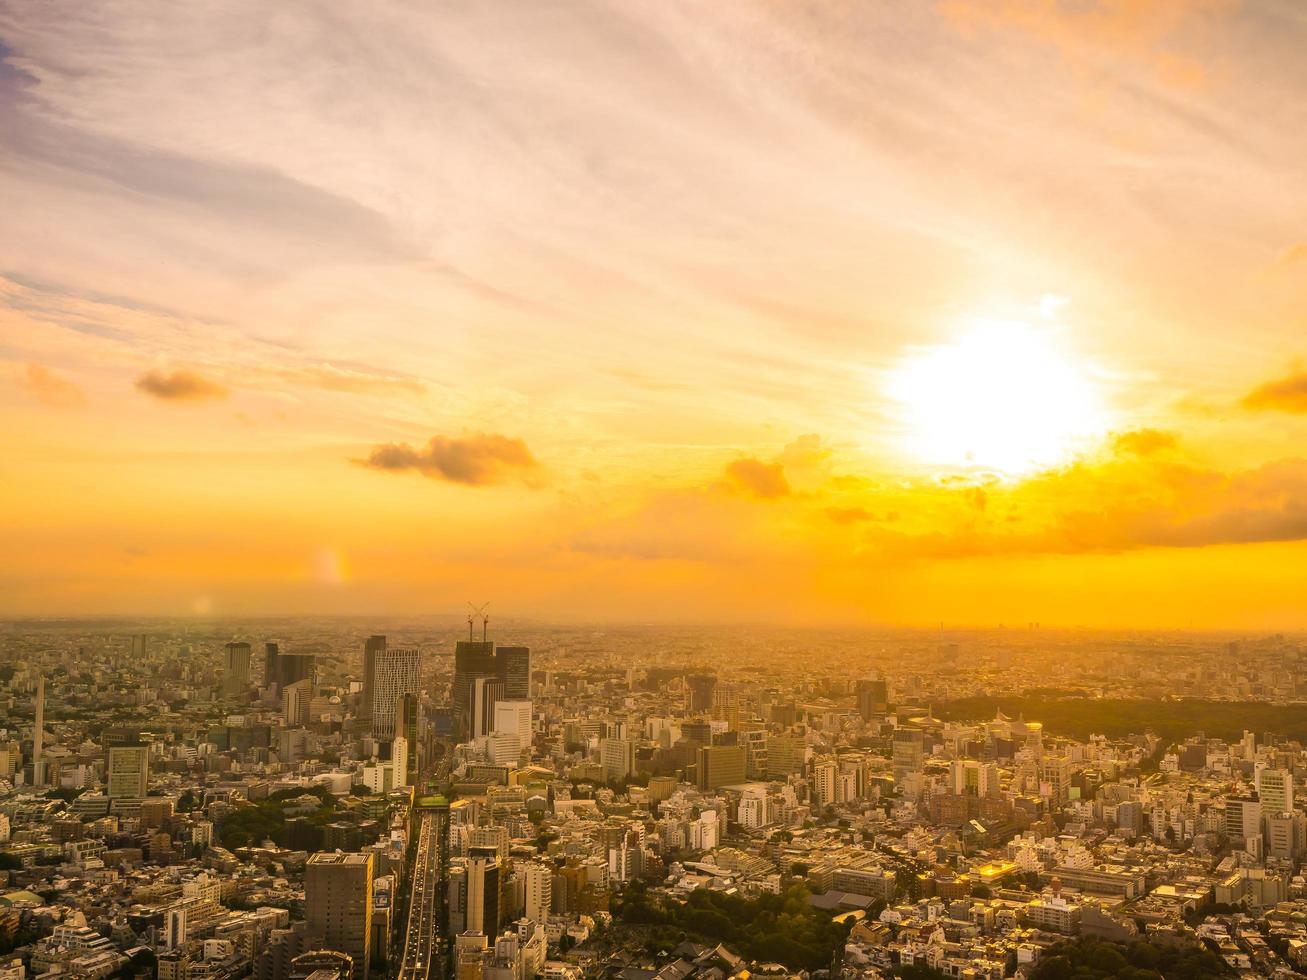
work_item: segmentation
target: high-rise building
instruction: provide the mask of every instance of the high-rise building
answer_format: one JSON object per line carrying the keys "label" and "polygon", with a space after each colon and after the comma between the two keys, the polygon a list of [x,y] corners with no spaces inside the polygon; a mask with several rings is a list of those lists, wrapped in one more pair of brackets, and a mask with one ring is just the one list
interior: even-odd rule
{"label": "high-rise building", "polygon": [[523,874],[525,889],[525,917],[541,925],[545,925],[552,908],[552,894],[553,870],[549,865],[533,860],[523,866]]}
{"label": "high-rise building", "polygon": [[146,745],[135,746],[115,746],[108,749],[107,766],[107,795],[113,799],[143,799],[147,794],[149,774],[149,750]]}
{"label": "high-rise building", "polygon": [[635,743],[629,739],[607,738],[601,741],[600,758],[604,781],[611,784],[619,783],[631,776],[635,767]]}
{"label": "high-rise building", "polygon": [[501,700],[526,701],[530,699],[530,652],[528,647],[507,646],[496,648],[493,642],[469,640],[456,643],[452,696],[454,735],[461,742],[492,732],[495,719],[494,703]]}
{"label": "high-rise building", "polygon": [[814,808],[824,808],[835,804],[837,797],[836,787],[838,768],[837,762],[831,757],[822,757],[813,760],[811,768],[811,797]]}
{"label": "high-rise building", "polygon": [[532,702],[528,700],[502,700],[495,704],[494,731],[498,733],[510,733],[517,736],[519,741],[519,752],[530,746],[532,737]]}
{"label": "high-rise building", "polygon": [[1294,791],[1292,774],[1286,770],[1269,768],[1259,768],[1256,772],[1256,789],[1265,815],[1275,815],[1292,812],[1294,808]]}
{"label": "high-rise building", "polygon": [[273,685],[277,683],[279,653],[279,644],[275,642],[265,642],[263,682],[264,686]]}
{"label": "high-rise building", "polygon": [[924,764],[924,732],[914,728],[900,728],[895,730],[892,745],[892,770],[896,782],[902,782],[907,775],[921,771]]}
{"label": "high-rise building", "polygon": [[146,634],[136,634],[131,637],[131,654],[133,661],[138,663],[144,660],[147,653],[148,643],[148,639]]}
{"label": "high-rise building", "polygon": [[864,721],[882,718],[888,713],[888,686],[886,680],[870,678],[858,680],[857,685],[858,712]]}
{"label": "high-rise building", "polygon": [[385,650],[387,645],[386,635],[372,635],[365,641],[360,713],[363,718],[370,719],[373,705],[373,688],[375,661],[378,653]]}
{"label": "high-rise building", "polygon": [[249,689],[251,678],[251,648],[249,643],[241,642],[232,642],[225,645],[224,658],[224,672],[222,680],[222,692],[224,697],[233,698],[242,696]]}
{"label": "high-rise building", "polygon": [[687,708],[691,711],[697,712],[701,711],[706,712],[712,709],[715,689],[717,684],[717,676],[709,674],[695,674],[685,677],[686,685],[689,695]]}
{"label": "high-rise building", "polygon": [[741,745],[701,746],[697,753],[698,788],[703,791],[714,790],[724,786],[740,785],[746,781],[746,749]]}
{"label": "high-rise building", "polygon": [[772,735],[767,741],[767,755],[766,770],[768,778],[783,780],[791,774],[802,772],[807,762],[808,747],[804,735],[795,732]]}
{"label": "high-rise building", "polygon": [[375,652],[373,659],[371,729],[375,736],[386,738],[392,737],[396,730],[397,707],[401,698],[407,694],[417,695],[420,688],[420,658],[418,649],[398,649],[386,648]]}
{"label": "high-rise building", "polygon": [[184,949],[187,941],[187,905],[179,904],[165,909],[162,942],[162,948],[170,951]]}
{"label": "high-rise building", "polygon": [[497,675],[504,685],[503,699],[516,701],[529,700],[531,696],[530,685],[530,648],[519,646],[501,646],[496,649],[495,658]]}
{"label": "high-rise building", "polygon": [[296,727],[306,725],[310,718],[310,708],[314,693],[309,680],[300,680],[281,688],[281,692],[283,719],[287,726]]}
{"label": "high-rise building", "polygon": [[472,737],[473,723],[473,688],[477,678],[498,678],[493,642],[461,641],[456,644],[452,696],[455,738],[463,742]]}
{"label": "high-rise building", "polygon": [[503,910],[501,901],[503,885],[501,879],[503,864],[498,849],[493,846],[469,846],[466,873],[466,930],[496,935],[502,921],[501,914]]}
{"label": "high-rise building", "polygon": [[493,675],[473,677],[471,687],[469,726],[468,737],[474,738],[486,735],[492,731],[498,703],[502,697],[503,682]]}
{"label": "high-rise building", "polygon": [[373,858],[371,853],[331,853],[319,852],[310,857],[305,869],[305,915],[311,933],[320,938],[325,947],[348,954],[353,960],[353,980],[367,980],[371,955]]}
{"label": "high-rise building", "polygon": [[45,761],[43,757],[44,725],[45,681],[44,675],[40,675],[38,679],[34,714],[32,780],[34,785],[39,786],[45,784]]}

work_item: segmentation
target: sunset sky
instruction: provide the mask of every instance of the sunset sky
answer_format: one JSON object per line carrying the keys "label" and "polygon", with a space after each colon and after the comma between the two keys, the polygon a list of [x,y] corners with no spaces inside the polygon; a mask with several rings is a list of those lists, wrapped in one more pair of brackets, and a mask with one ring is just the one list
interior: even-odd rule
{"label": "sunset sky", "polygon": [[192,4],[0,1],[0,614],[445,613],[488,599],[502,614],[595,620],[1307,628],[1307,5],[1297,0],[783,0]]}

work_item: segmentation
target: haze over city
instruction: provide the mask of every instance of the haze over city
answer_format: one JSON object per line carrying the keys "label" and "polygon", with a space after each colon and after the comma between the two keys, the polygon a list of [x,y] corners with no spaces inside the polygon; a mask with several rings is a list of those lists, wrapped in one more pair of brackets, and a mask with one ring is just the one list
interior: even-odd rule
{"label": "haze over city", "polygon": [[0,3],[0,441],[0,612],[10,615],[458,614],[470,598],[546,621],[715,622],[1293,629],[1307,625],[1307,462],[1307,193],[1305,9],[1292,1],[765,3],[730,0],[708,4],[509,3],[336,5]]}

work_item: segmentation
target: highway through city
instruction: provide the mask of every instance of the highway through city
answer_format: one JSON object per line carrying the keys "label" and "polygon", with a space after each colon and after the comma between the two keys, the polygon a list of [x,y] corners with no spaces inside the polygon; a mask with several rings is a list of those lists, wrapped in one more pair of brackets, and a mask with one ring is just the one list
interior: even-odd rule
{"label": "highway through city", "polygon": [[398,980],[444,980],[444,959],[440,952],[439,929],[440,889],[442,885],[439,838],[442,816],[433,811],[423,811],[421,815],[411,886],[410,902]]}

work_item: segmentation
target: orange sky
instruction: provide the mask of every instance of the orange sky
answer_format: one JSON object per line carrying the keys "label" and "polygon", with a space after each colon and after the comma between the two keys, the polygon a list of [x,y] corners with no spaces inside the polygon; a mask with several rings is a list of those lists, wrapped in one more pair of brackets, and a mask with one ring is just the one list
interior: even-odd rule
{"label": "orange sky", "polygon": [[0,614],[446,612],[489,598],[501,612],[549,618],[1307,628],[1307,75],[1307,9],[1295,0],[945,0],[939,3],[475,3],[344,6],[0,3],[0,552]]}

